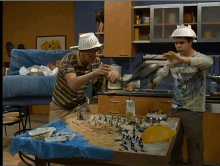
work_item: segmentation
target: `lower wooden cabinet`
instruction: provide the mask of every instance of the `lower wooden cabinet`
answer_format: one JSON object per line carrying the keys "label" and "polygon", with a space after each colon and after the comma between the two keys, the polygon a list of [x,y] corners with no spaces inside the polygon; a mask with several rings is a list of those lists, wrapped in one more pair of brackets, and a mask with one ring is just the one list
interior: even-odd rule
{"label": "lower wooden cabinet", "polygon": [[[212,165],[219,164],[220,164],[220,114],[208,113],[204,113],[203,122],[203,127],[204,145],[204,164]],[[184,138],[183,153],[183,157],[185,161],[187,158],[187,147],[186,138]]]}
{"label": "lower wooden cabinet", "polygon": [[[160,110],[169,115],[170,110],[171,106],[171,98],[166,98],[148,97],[130,97],[130,100],[134,100],[135,102],[135,107],[136,115],[141,116],[145,116],[149,111],[150,113],[150,109],[156,110]],[[129,100],[129,96],[117,96],[99,95],[98,98],[98,113],[104,113],[117,112],[120,114],[126,114],[126,100]]]}
{"label": "lower wooden cabinet", "polygon": [[129,96],[118,96],[102,95],[98,95],[98,113],[116,113],[125,115],[126,113],[125,104],[126,106],[126,100],[129,100]]}
{"label": "lower wooden cabinet", "polygon": [[130,97],[132,98],[130,99],[135,101],[135,107],[136,115],[143,116],[150,112],[150,109],[156,110],[160,110],[169,115],[170,110],[171,106],[171,98],[165,98],[149,97]]}

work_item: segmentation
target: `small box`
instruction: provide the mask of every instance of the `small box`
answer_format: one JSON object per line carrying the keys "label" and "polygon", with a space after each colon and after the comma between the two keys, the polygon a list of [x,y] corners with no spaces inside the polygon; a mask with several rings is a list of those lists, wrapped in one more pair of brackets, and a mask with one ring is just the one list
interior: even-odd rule
{"label": "small box", "polygon": [[217,90],[217,82],[211,82],[210,85],[210,93],[218,91]]}

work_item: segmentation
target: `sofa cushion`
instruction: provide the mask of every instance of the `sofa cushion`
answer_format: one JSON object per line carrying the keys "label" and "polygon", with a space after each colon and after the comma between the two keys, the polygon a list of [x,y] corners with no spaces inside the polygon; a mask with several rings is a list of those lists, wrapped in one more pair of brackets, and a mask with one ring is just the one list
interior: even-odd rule
{"label": "sofa cushion", "polygon": [[26,68],[28,68],[34,65],[40,65],[38,66],[44,65],[45,67],[47,62],[48,62],[54,65],[56,64],[56,60],[61,60],[65,54],[66,55],[68,53],[73,52],[73,50],[42,50],[30,49],[26,50],[20,49],[12,49],[11,55],[10,66],[9,65],[10,70],[9,75],[19,75],[19,72],[20,68],[24,66]]}

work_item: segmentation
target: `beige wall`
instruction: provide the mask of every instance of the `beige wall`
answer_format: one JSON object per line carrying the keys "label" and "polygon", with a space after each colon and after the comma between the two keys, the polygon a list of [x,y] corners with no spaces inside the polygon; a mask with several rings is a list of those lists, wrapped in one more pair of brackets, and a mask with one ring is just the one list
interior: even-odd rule
{"label": "beige wall", "polygon": [[6,43],[11,41],[14,45],[14,48],[17,48],[19,44],[24,44],[26,49],[36,49],[36,36],[61,35],[66,35],[66,49],[74,45],[75,25],[75,3],[72,1],[46,1],[48,2],[40,1],[34,1],[36,2],[26,1],[15,2],[9,1],[3,1],[3,61],[10,61],[6,51]]}

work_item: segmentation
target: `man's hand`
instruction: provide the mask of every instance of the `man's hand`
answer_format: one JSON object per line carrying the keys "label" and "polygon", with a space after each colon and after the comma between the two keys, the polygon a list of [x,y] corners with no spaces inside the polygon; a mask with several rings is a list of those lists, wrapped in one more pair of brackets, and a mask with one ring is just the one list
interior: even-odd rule
{"label": "man's hand", "polygon": [[152,89],[154,89],[155,88],[157,84],[156,80],[154,80],[150,82],[149,81],[148,86]]}
{"label": "man's hand", "polygon": [[106,76],[111,70],[110,66],[108,65],[104,65],[102,66],[101,66],[94,71],[93,72],[96,78]]}
{"label": "man's hand", "polygon": [[116,71],[110,71],[107,75],[106,77],[109,82],[113,84],[117,83],[117,82],[120,78],[120,74]]}
{"label": "man's hand", "polygon": [[181,63],[185,62],[185,61],[184,57],[182,57],[176,53],[172,51],[168,51],[170,52],[163,54],[163,58],[166,59],[167,59],[172,63],[167,64],[167,66],[171,66]]}

